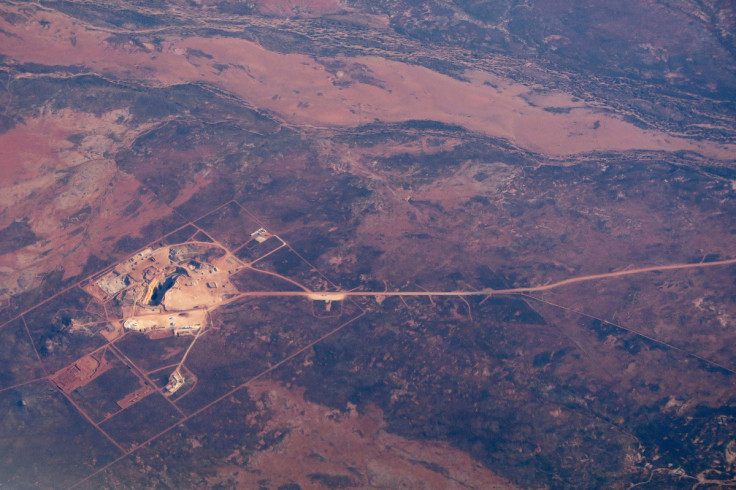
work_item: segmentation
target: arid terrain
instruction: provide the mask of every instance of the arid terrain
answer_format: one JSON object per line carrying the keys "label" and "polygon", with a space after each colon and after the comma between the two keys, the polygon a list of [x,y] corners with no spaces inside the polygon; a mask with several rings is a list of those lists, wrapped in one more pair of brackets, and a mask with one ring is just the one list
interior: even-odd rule
{"label": "arid terrain", "polygon": [[736,8],[725,0],[526,1],[422,0],[48,0],[0,2],[0,407],[0,486],[11,488],[566,488],[718,488],[736,483]]}

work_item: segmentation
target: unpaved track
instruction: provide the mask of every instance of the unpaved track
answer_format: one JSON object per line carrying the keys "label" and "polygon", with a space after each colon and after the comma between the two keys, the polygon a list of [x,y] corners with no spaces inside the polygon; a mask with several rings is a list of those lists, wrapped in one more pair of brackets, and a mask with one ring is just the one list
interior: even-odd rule
{"label": "unpaved track", "polygon": [[[221,305],[235,301],[242,298],[251,297],[305,297],[315,300],[341,300],[351,296],[371,297],[406,296],[484,296],[510,294],[520,294],[550,290],[579,282],[590,281],[653,272],[719,266],[736,264],[736,258],[718,261],[682,264],[675,264],[631,269],[608,273],[580,276],[544,285],[504,289],[487,289],[472,291],[361,291],[313,292],[300,285],[306,291],[255,291],[245,292],[223,301]],[[294,282],[278,274],[269,272],[268,274]]]}
{"label": "unpaved track", "polygon": [[[608,273],[580,276],[544,285],[526,287],[502,289],[486,289],[471,291],[342,291],[333,292],[312,291],[297,282],[279,274],[248,267],[255,272],[262,272],[285,280],[302,288],[304,291],[250,291],[241,293],[219,303],[215,308],[234,302],[240,299],[252,297],[305,297],[312,300],[337,301],[350,297],[385,297],[394,296],[403,297],[410,296],[414,297],[425,296],[451,296],[455,297],[505,295],[510,294],[522,294],[545,291],[576,283],[653,272],[719,266],[736,264],[736,258],[718,261],[682,264],[675,264],[631,269]],[[176,310],[178,312],[195,311],[196,309]]]}
{"label": "unpaved track", "polygon": [[718,261],[683,264],[677,264],[631,269],[608,273],[580,276],[549,284],[540,286],[520,288],[493,290],[486,290],[487,294],[503,294],[524,293],[544,291],[571,284],[581,282],[643,273],[650,272],[656,272],[668,270],[674,270],[706,267],[736,264],[736,259],[727,259]]}

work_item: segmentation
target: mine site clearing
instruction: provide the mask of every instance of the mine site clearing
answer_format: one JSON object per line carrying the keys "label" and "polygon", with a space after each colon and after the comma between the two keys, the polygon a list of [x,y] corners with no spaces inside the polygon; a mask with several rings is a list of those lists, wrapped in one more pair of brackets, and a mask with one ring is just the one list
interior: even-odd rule
{"label": "mine site clearing", "polygon": [[[99,333],[106,339],[106,343],[52,374],[46,376],[91,423],[127,456],[140,445],[124,448],[101,425],[156,393],[160,394],[181,418],[177,424],[194,416],[213,405],[244,385],[240,385],[187,415],[177,403],[198,385],[198,375],[187,368],[186,361],[198,340],[206,333],[211,323],[210,311],[245,298],[293,297],[306,299],[328,311],[334,302],[340,305],[338,317],[342,315],[342,307],[351,297],[371,297],[379,304],[388,297],[449,297],[484,296],[482,302],[495,295],[521,295],[558,288],[577,283],[660,271],[722,266],[736,263],[736,259],[632,268],[605,273],[580,276],[542,285],[516,288],[445,291],[390,291],[369,291],[313,290],[296,280],[268,269],[266,263],[271,255],[285,248],[295,254],[284,240],[262,227],[245,236],[245,243],[229,248],[196,225],[189,223],[199,231],[183,243],[150,245],[78,285],[104,308],[106,321],[82,322],[72,318],[72,328],[84,330],[93,325],[107,324]],[[125,337],[133,340],[138,334],[152,340],[190,337],[182,356],[174,363],[145,370],[127,356],[116,343]],[[127,366],[136,382],[115,397],[114,406],[95,421],[75,400],[80,390],[91,384],[98,384],[114,367]],[[284,282],[284,286],[295,286],[298,290],[239,290],[232,281],[233,276],[245,270],[261,275],[265,279],[270,276]],[[273,370],[359,318],[364,312],[329,331],[285,358],[268,367],[265,373]],[[235,254],[246,246],[254,248],[248,260],[242,260]],[[167,381],[157,383],[150,377],[161,372],[169,373]],[[313,306],[312,313],[318,323],[329,317],[319,315]],[[155,435],[147,443],[171,429],[175,424]],[[687,353],[710,364],[721,366],[696,355]],[[320,273],[312,265],[300,258],[311,270]],[[201,232],[207,241],[194,240]],[[258,248],[271,239],[270,246]],[[110,310],[117,311],[114,319],[110,315]],[[466,301],[469,317],[471,307]]]}
{"label": "mine site clearing", "polygon": [[[153,249],[149,247],[133,255],[96,280],[89,283],[83,288],[103,304],[118,299],[124,316],[116,325],[116,332],[103,332],[109,342],[129,332],[146,335],[152,339],[174,336],[195,336],[183,357],[172,372],[164,391],[168,395],[172,395],[185,385],[184,362],[195,341],[206,331],[210,310],[246,297],[303,297],[313,301],[326,303],[328,312],[332,302],[339,302],[351,297],[372,297],[380,302],[388,296],[456,296],[490,296],[498,294],[521,294],[547,290],[579,282],[658,271],[736,264],[736,259],[685,264],[677,264],[630,269],[607,273],[575,277],[554,283],[538,286],[504,289],[486,289],[471,291],[313,291],[294,280],[277,273],[256,268],[251,265],[287,245],[284,240],[260,227],[250,235],[252,240],[262,243],[273,236],[280,241],[280,246],[248,263],[240,260],[222,244],[192,241]],[[104,360],[90,354],[55,375],[53,379],[62,391],[71,392],[91,381],[108,369]],[[230,276],[244,269],[276,277],[299,287],[301,291],[240,291],[230,282]],[[128,395],[117,403],[123,408],[130,406],[154,391],[143,382],[140,389]]]}
{"label": "mine site clearing", "polygon": [[[185,415],[177,402],[192,392],[200,378],[185,365],[189,354],[211,324],[210,311],[246,298],[303,298],[313,303],[312,314],[320,323],[331,317],[319,315],[318,310],[330,312],[334,303],[338,304],[336,317],[342,316],[344,302],[353,297],[373,298],[379,304],[389,297],[429,297],[455,297],[482,296],[485,300],[495,295],[522,295],[554,289],[581,282],[661,271],[709,267],[734,264],[736,259],[632,268],[605,273],[580,276],[542,285],[503,289],[433,291],[389,290],[388,284],[385,291],[339,290],[313,290],[298,280],[268,269],[268,257],[285,248],[295,253],[282,238],[261,226],[243,237],[246,241],[230,248],[193,223],[198,232],[183,243],[150,245],[85,281],[79,284],[105,311],[105,321],[84,322],[72,318],[72,328],[88,332],[93,325],[106,324],[99,332],[105,339],[106,343],[47,377],[87,419],[126,455],[137,447],[126,449],[104,430],[104,423],[158,392],[184,420],[200,412]],[[191,337],[177,362],[147,371],[141,368],[115,344],[128,335],[140,335],[152,340]],[[96,422],[74,399],[88,385],[97,385],[115,365],[127,366],[134,377],[134,383],[116,395],[114,403]],[[273,278],[284,285],[273,290],[240,290],[233,282],[233,276],[245,270],[256,273],[256,277]],[[267,369],[272,370],[320,341],[322,337]],[[157,383],[150,377],[161,372],[168,373],[167,381]],[[248,261],[238,258],[241,250],[247,247]],[[354,318],[333,329],[327,336],[350,324]],[[206,404],[205,408],[222,399],[218,398]],[[312,265],[302,259],[311,270],[318,272]],[[204,242],[194,239],[202,233]],[[471,305],[465,301],[471,317]],[[692,354],[711,364],[717,364]],[[111,310],[117,312],[112,319]],[[324,289],[331,288],[325,282]]]}

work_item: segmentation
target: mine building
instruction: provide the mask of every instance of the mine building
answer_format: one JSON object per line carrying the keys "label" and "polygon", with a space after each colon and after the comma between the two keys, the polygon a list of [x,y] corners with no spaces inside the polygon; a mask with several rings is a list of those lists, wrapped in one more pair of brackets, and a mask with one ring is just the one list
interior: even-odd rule
{"label": "mine building", "polygon": [[270,234],[268,232],[265,228],[262,227],[249,235],[253,238],[259,243],[261,243],[265,241],[269,238]]}
{"label": "mine building", "polygon": [[169,381],[165,388],[166,391],[170,394],[172,394],[178,390],[184,385],[185,379],[177,368],[170,376]]}

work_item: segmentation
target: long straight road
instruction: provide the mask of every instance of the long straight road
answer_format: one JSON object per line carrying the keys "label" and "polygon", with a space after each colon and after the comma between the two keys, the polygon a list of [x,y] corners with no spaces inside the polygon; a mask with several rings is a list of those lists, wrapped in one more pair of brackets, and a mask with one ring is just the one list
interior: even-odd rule
{"label": "long straight road", "polygon": [[[306,297],[313,300],[336,301],[355,296],[359,297],[418,296],[485,296],[511,294],[522,294],[549,290],[580,282],[590,281],[654,272],[719,266],[736,264],[736,259],[728,259],[718,261],[654,266],[624,270],[615,272],[580,276],[544,285],[503,289],[486,289],[471,291],[355,291],[320,292],[304,291],[255,291],[245,292],[226,300],[221,304],[226,304],[247,297]],[[271,272],[267,274],[282,277],[277,274]],[[265,272],[254,269],[259,272]]]}
{"label": "long straight road", "polygon": [[[544,285],[503,289],[494,289],[446,291],[341,291],[333,292],[311,291],[304,286],[279,274],[255,269],[251,270],[282,278],[302,288],[302,291],[252,291],[244,292],[229,298],[212,307],[216,308],[247,297],[305,297],[312,300],[333,301],[339,301],[351,297],[383,297],[396,296],[400,297],[443,296],[463,297],[468,296],[486,296],[529,293],[549,290],[581,282],[598,280],[652,272],[720,266],[736,264],[736,259],[728,259],[718,261],[654,266],[624,270],[615,272],[589,275],[575,277]],[[176,310],[177,312],[196,311],[198,307],[186,310]],[[160,313],[153,313],[150,315],[160,315]],[[142,317],[147,315],[138,315]]]}
{"label": "long straight road", "polygon": [[736,264],[736,259],[727,259],[718,261],[683,264],[677,264],[658,266],[654,266],[624,270],[615,272],[590,275],[576,277],[545,285],[540,286],[495,290],[487,290],[489,294],[527,293],[548,290],[567,285],[580,282],[631,275],[652,272],[656,272],[670,270],[675,270]]}

